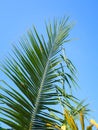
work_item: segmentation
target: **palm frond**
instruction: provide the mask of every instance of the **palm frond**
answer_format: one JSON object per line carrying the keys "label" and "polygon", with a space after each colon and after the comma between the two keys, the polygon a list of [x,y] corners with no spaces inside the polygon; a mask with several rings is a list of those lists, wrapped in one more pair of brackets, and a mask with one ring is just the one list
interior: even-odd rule
{"label": "palm frond", "polygon": [[[56,86],[60,80],[61,76],[64,78],[64,76],[60,75],[58,75],[58,73],[61,69],[60,63],[62,62],[62,59],[60,55],[61,51],[61,47],[65,42],[69,41],[68,36],[71,28],[71,24],[67,24],[67,20],[65,18],[58,22],[56,21],[52,24],[46,25],[46,30],[48,39],[47,43],[42,34],[41,39],[35,27],[33,28],[33,32],[30,30],[28,33],[28,38],[23,38],[20,42],[20,46],[14,46],[14,56],[11,56],[11,59],[9,58],[8,57],[3,65],[3,71],[12,81],[15,85],[11,87],[9,87],[9,90],[3,87],[1,87],[2,92],[4,93],[0,93],[0,98],[1,102],[5,104],[4,106],[0,106],[0,110],[2,115],[4,115],[4,117],[0,118],[0,120],[11,127],[16,130],[36,130],[34,129],[41,130],[55,130],[56,128],[51,126],[59,125],[58,121],[52,118],[53,117],[49,114],[48,110],[51,109],[51,105],[57,104],[58,102],[58,95],[56,91]],[[49,126],[45,125],[48,123],[52,125]],[[66,78],[65,80],[68,82]],[[5,118],[7,117],[8,119]]]}

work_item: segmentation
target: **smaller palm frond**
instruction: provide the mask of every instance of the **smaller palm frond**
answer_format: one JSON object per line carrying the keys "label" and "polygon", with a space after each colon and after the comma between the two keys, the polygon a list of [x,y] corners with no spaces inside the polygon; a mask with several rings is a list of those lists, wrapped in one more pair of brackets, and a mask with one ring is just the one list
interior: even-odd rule
{"label": "smaller palm frond", "polygon": [[69,125],[72,130],[78,130],[78,128],[74,120],[74,119],[70,114],[68,110],[64,110],[64,116],[66,120],[67,124],[66,122],[66,125]]}
{"label": "smaller palm frond", "polygon": [[63,117],[64,115],[64,120],[62,122],[62,129],[64,128],[65,130],[69,129],[67,130],[71,129],[72,130],[77,130],[79,129],[78,125],[80,124],[81,125],[81,129],[84,130],[85,130],[85,120],[87,115],[90,110],[88,108],[88,104],[84,105],[84,101],[85,100],[81,101],[75,97],[71,94],[68,94],[63,88],[57,87],[58,99],[64,111]]}

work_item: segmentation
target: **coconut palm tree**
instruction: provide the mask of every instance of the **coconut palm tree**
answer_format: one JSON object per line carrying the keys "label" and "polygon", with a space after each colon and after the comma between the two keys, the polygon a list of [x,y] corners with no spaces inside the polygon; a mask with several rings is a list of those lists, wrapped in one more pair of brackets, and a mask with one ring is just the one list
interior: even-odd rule
{"label": "coconut palm tree", "polygon": [[[13,47],[13,51],[14,55],[12,55],[8,56],[2,65],[1,69],[8,77],[12,82],[11,86],[3,80],[1,81],[5,84],[0,86],[0,121],[6,124],[15,130],[62,130],[62,124],[64,124],[65,119],[62,118],[64,114],[63,112],[66,110],[65,107],[66,106],[72,110],[77,114],[77,111],[72,107],[71,102],[77,103],[76,99],[71,93],[67,94],[66,88],[68,85],[71,90],[72,84],[76,84],[75,79],[74,81],[75,75],[76,70],[71,61],[66,57],[63,44],[70,41],[69,36],[70,31],[72,27],[72,24],[68,23],[68,18],[64,18],[58,21],[54,20],[53,23],[46,24],[46,31],[47,37],[44,38],[43,34],[39,35],[35,27],[33,27],[33,31],[29,30],[26,36],[20,40],[19,45]],[[56,109],[60,105],[64,106],[64,111]]]}

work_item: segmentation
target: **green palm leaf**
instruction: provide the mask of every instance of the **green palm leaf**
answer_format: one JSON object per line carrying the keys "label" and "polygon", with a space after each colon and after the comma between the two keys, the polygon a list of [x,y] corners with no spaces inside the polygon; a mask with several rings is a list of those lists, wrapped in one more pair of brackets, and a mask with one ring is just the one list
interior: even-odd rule
{"label": "green palm leaf", "polygon": [[[72,25],[66,23],[68,19],[63,18],[60,22],[54,21],[53,26],[52,24],[46,25],[46,30],[48,39],[47,42],[45,40],[42,34],[41,39],[40,37],[35,28],[35,26],[33,32],[30,30],[28,33],[28,38],[23,38],[20,42],[20,46],[14,46],[14,56],[10,58],[7,58],[4,64],[3,65],[3,71],[13,82],[17,88],[17,89],[6,84],[9,88],[10,89],[3,88],[5,87],[0,87],[3,92],[0,93],[0,99],[3,104],[4,102],[4,105],[0,106],[0,110],[4,117],[0,117],[0,120],[11,127],[16,130],[36,130],[34,129],[41,130],[56,130],[55,125],[57,124],[59,127],[59,122],[52,117],[48,110],[51,109],[52,104],[53,105],[58,104],[58,94],[56,91],[56,86],[59,82],[60,84],[60,79],[64,78],[64,74],[63,76],[58,73],[62,70],[60,64],[61,62],[62,64],[63,57],[62,59],[60,55],[62,48],[61,50],[63,43],[70,41],[67,38],[71,29]],[[52,125],[49,126],[45,125],[48,123]]]}

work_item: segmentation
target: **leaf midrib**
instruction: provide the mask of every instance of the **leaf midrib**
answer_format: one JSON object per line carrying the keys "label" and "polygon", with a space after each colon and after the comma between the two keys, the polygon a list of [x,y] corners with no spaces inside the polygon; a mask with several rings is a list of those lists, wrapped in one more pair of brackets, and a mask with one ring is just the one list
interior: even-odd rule
{"label": "leaf midrib", "polygon": [[40,96],[43,89],[43,87],[46,76],[49,65],[50,60],[52,53],[54,45],[53,43],[51,50],[50,49],[50,53],[48,57],[48,58],[45,69],[43,75],[42,80],[40,86],[40,87],[37,98],[36,99],[35,107],[31,117],[31,122],[30,123],[29,130],[32,130],[33,122],[34,118],[35,119],[38,108],[38,107],[40,100]]}

